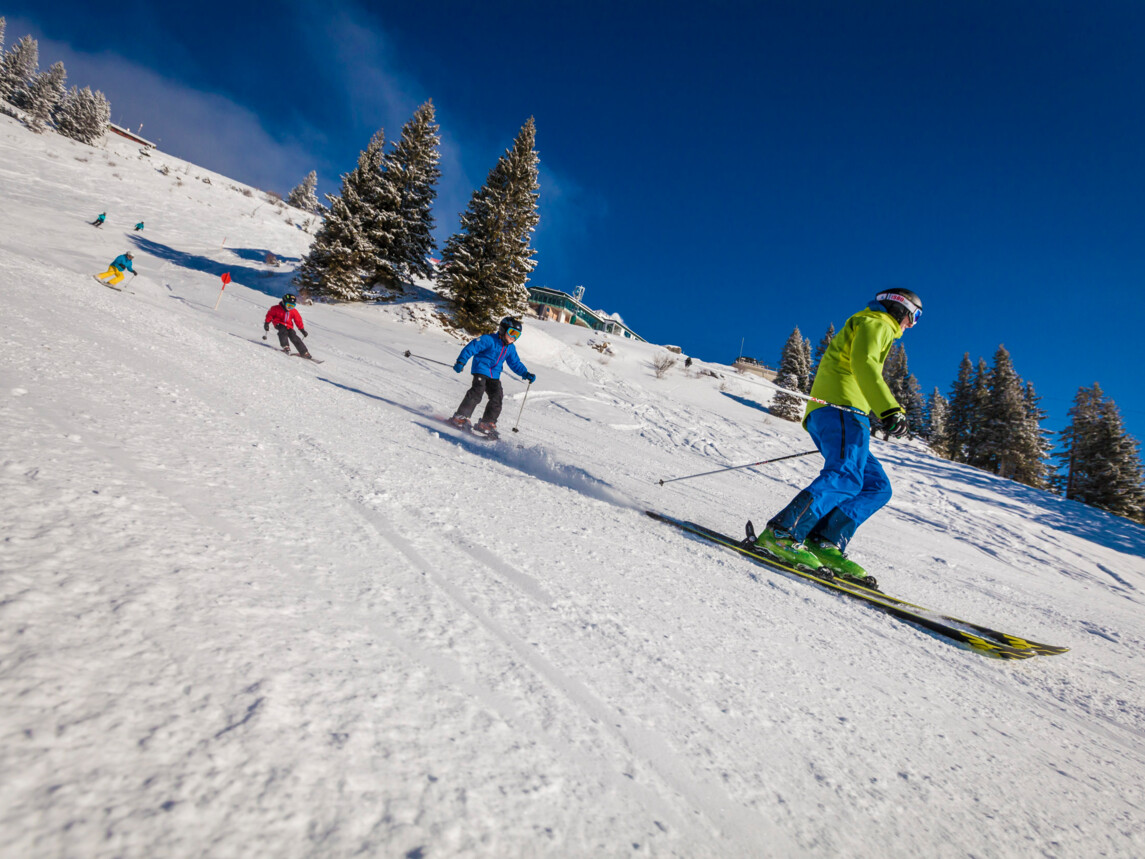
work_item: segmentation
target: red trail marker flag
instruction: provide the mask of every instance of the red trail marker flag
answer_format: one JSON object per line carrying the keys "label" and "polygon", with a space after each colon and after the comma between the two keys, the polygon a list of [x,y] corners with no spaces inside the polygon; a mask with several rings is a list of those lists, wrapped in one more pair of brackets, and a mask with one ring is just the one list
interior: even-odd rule
{"label": "red trail marker flag", "polygon": [[227,284],[231,283],[231,277],[229,272],[225,272],[221,275],[222,285],[219,296],[216,302],[214,309],[217,310],[219,304],[224,290]]}

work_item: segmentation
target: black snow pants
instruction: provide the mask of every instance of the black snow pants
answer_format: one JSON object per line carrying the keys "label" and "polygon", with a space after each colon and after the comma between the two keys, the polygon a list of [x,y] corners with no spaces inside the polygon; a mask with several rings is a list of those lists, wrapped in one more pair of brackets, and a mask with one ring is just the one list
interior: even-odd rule
{"label": "black snow pants", "polygon": [[502,410],[503,396],[503,388],[500,379],[495,379],[479,374],[473,374],[472,383],[456,413],[466,418],[470,418],[484,395],[488,393],[488,400],[481,421],[495,424]]}
{"label": "black snow pants", "polygon": [[309,353],[302,340],[293,328],[289,328],[282,324],[275,324],[277,330],[280,344],[284,350],[289,351],[289,343],[293,343],[299,354],[306,354]]}

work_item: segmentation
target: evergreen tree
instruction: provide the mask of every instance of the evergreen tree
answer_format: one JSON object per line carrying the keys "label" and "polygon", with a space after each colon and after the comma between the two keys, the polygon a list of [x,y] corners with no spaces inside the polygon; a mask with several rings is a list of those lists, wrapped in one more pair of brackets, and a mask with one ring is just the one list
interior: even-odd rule
{"label": "evergreen tree", "polygon": [[922,436],[926,433],[927,419],[926,401],[921,392],[921,386],[917,378],[912,374],[908,374],[904,381],[901,399],[896,396],[906,415],[908,423],[908,431],[911,436]]}
{"label": "evergreen tree", "polygon": [[290,191],[286,199],[287,204],[306,212],[313,214],[322,214],[323,208],[316,197],[317,179],[316,171],[312,170],[300,184]]}
{"label": "evergreen tree", "polygon": [[429,260],[436,248],[432,233],[435,225],[432,209],[437,193],[436,185],[442,173],[438,167],[440,136],[431,99],[421,106],[403,128],[400,138],[386,160],[386,169],[399,197],[398,224],[391,261],[406,280],[414,277],[433,278],[434,270]]}
{"label": "evergreen tree", "polygon": [[971,431],[967,439],[965,463],[984,470],[987,466],[987,458],[983,448],[983,425],[989,398],[989,370],[984,359],[980,357],[973,373],[970,406],[972,418]]}
{"label": "evergreen tree", "polygon": [[[779,387],[794,391],[802,391],[802,380],[807,377],[809,368],[807,350],[804,345],[809,343],[803,337],[797,325],[783,347],[775,382]],[[779,417],[793,421],[802,420],[805,406],[802,398],[780,392],[774,395],[770,408],[771,413]]]}
{"label": "evergreen tree", "polygon": [[967,462],[971,438],[976,428],[973,387],[973,367],[968,353],[964,353],[956,380],[952,383],[949,399],[949,416],[945,435],[943,441],[943,455],[956,462]]}
{"label": "evergreen tree", "polygon": [[1026,459],[1019,463],[1020,469],[1014,478],[1020,482],[1041,488],[1048,488],[1050,483],[1050,468],[1049,463],[1053,446],[1050,432],[1041,427],[1048,415],[1040,406],[1041,399],[1036,393],[1032,383],[1026,382],[1024,390],[1024,398],[1026,406],[1026,426],[1023,431],[1030,437],[1029,448],[1032,454]]}
{"label": "evergreen tree", "polygon": [[0,51],[2,51],[3,47],[6,29],[6,20],[4,16],[0,16]]}
{"label": "evergreen tree", "polygon": [[38,74],[33,80],[27,92],[26,101],[26,108],[31,116],[31,128],[38,132],[43,130],[66,91],[66,71],[62,62],[55,62],[48,71]]}
{"label": "evergreen tree", "polygon": [[535,264],[530,241],[538,221],[538,158],[535,148],[535,123],[531,117],[519,133],[512,148],[505,153],[491,171],[484,186],[474,193],[466,210],[461,217],[461,231],[448,239],[443,250],[443,273],[441,277],[441,291],[449,298],[454,318],[458,325],[474,334],[483,331],[497,318],[509,312],[519,312],[525,310],[528,294],[525,284]]}
{"label": "evergreen tree", "polygon": [[369,154],[369,169],[362,172],[358,195],[363,204],[361,218],[365,242],[363,268],[367,288],[383,287],[387,289],[400,288],[401,273],[395,263],[397,238],[400,233],[400,196],[390,175],[386,172],[382,130],[376,136],[377,151]]}
{"label": "evergreen tree", "polygon": [[809,338],[804,338],[802,346],[802,364],[804,368],[804,373],[800,380],[800,390],[804,393],[810,394],[811,385],[813,380],[812,366],[813,364],[812,347],[811,342]]}
{"label": "evergreen tree", "polygon": [[27,35],[0,58],[0,98],[21,108],[25,107],[27,91],[38,71],[38,43],[31,35]]}
{"label": "evergreen tree", "polygon": [[986,376],[987,393],[980,421],[977,451],[977,466],[1000,476],[1036,486],[1043,485],[1045,472],[1043,439],[1039,422],[1033,419],[1041,410],[1029,402],[1027,389],[1014,368],[1011,356],[1001,344],[995,353],[993,365]]}
{"label": "evergreen tree", "polygon": [[941,456],[948,456],[947,446],[948,423],[950,412],[950,406],[948,401],[941,393],[936,386],[932,391],[927,400],[925,429],[923,434],[933,450]]}
{"label": "evergreen tree", "polygon": [[883,367],[883,377],[896,400],[903,409],[907,417],[909,433],[913,435],[923,435],[926,427],[926,417],[923,397],[917,378],[910,373],[905,346],[898,341],[892,348]]}
{"label": "evergreen tree", "polygon": [[1057,481],[1067,497],[1145,523],[1145,490],[1139,443],[1124,430],[1119,410],[1114,402],[1106,397],[1098,383],[1089,388],[1080,388],[1069,411],[1070,423],[1060,434],[1062,451],[1058,456],[1066,473]]}
{"label": "evergreen tree", "polygon": [[79,91],[74,85],[60,101],[55,111],[54,118],[57,129],[61,134],[87,144],[94,144],[106,133],[111,113],[110,104],[102,92],[97,90],[93,93],[88,86]]}
{"label": "evergreen tree", "polygon": [[384,160],[384,131],[379,130],[360,154],[357,167],[342,177],[341,194],[336,196],[327,195],[330,209],[299,269],[294,283],[313,294],[348,301],[363,300],[369,288],[395,274],[384,254],[392,244],[395,193],[381,168]]}
{"label": "evergreen tree", "polygon": [[813,383],[813,381],[823,357],[832,341],[836,335],[836,331],[833,323],[830,323],[828,328],[823,337],[819,342],[814,351],[812,361],[810,375]]}

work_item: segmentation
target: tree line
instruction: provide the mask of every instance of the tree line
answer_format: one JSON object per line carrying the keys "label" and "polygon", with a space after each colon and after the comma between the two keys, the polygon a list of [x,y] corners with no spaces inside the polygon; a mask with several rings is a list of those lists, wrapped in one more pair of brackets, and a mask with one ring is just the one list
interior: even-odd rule
{"label": "tree line", "polygon": [[6,23],[4,16],[0,19],[0,99],[23,111],[22,118],[31,130],[41,133],[51,127],[61,134],[84,143],[93,144],[105,134],[111,115],[110,103],[101,91],[73,86],[67,90],[67,74],[63,63],[58,61],[46,71],[40,72],[38,41],[28,34],[7,50],[3,51]]}
{"label": "tree line", "polygon": [[528,275],[536,265],[530,241],[538,223],[538,156],[535,150],[535,122],[529,117],[510,148],[498,160],[461,215],[459,231],[445,241],[439,266],[431,260],[435,252],[433,207],[437,191],[440,136],[432,99],[420,106],[388,150],[380,128],[361,152],[355,168],[342,176],[340,194],[326,196],[328,206],[323,207],[315,197],[316,174],[312,172],[286,198],[292,204],[325,217],[298,272],[295,284],[309,296],[344,301],[362,301],[390,297],[418,276],[436,282],[439,293],[448,300],[456,326],[473,333],[483,332],[499,317],[526,309]]}
{"label": "tree line", "polygon": [[[460,229],[445,242],[439,265],[431,258],[436,251],[433,210],[440,175],[440,138],[432,100],[420,106],[388,149],[383,128],[378,130],[360,154],[356,167],[341,177],[340,193],[326,196],[327,206],[317,201],[317,171],[313,171],[287,195],[286,203],[320,218],[322,222],[294,280],[301,294],[330,300],[365,301],[394,296],[416,277],[436,281],[438,291],[448,300],[456,326],[473,333],[484,331],[501,316],[526,310],[528,276],[536,264],[530,241],[538,223],[539,182],[534,120],[529,117],[511,146],[490,170],[484,186],[475,191],[460,219]],[[40,73],[37,41],[29,35],[3,52],[6,19],[0,16],[0,98],[24,112],[20,118],[37,134],[53,127],[57,132],[92,145],[105,135],[111,116],[110,103],[102,92],[66,87],[67,73],[61,61]]]}
{"label": "tree line", "polygon": [[[1140,456],[1140,444],[1125,429],[1118,407],[1096,384],[1080,388],[1068,413],[1069,423],[1059,434],[1057,448],[1041,425],[1047,416],[1033,385],[1018,376],[1009,352],[1000,344],[990,365],[981,356],[975,364],[966,352],[946,396],[937,387],[924,398],[918,380],[909,370],[905,346],[897,341],[883,366],[883,377],[906,414],[911,435],[925,441],[936,454],[1027,485],[1047,490],[1145,524],[1145,475]],[[817,366],[836,332],[832,323],[815,349],[796,327],[783,346],[776,378],[777,386],[809,395]],[[802,420],[804,400],[779,391],[772,400],[771,413],[789,420]],[[877,421],[872,418],[872,432],[877,431]]]}

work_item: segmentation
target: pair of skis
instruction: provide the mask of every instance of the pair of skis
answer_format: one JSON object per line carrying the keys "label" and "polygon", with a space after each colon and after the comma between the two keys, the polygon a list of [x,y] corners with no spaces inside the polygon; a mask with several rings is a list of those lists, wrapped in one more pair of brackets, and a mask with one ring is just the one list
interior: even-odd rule
{"label": "pair of skis", "polygon": [[747,540],[739,540],[701,525],[650,511],[645,511],[650,517],[701,538],[741,553],[757,563],[776,571],[802,579],[844,596],[860,601],[875,609],[923,629],[936,636],[973,651],[1001,659],[1025,659],[1040,655],[1053,655],[1068,652],[1066,647],[1044,644],[931,610],[873,589],[843,579],[819,575],[784,564],[763,553]]}
{"label": "pair of skis", "polygon": [[[265,341],[258,341],[251,339],[249,342],[272,349],[285,355],[296,357],[304,358],[306,357],[298,353],[288,351],[282,348]],[[311,357],[305,359],[317,364],[324,363],[324,359]]]}
{"label": "pair of skis", "polygon": [[120,286],[114,285],[107,281],[101,280],[98,275],[93,275],[93,278],[99,283],[113,290],[121,292],[127,292],[130,294],[135,294],[132,291]]}
{"label": "pair of skis", "polygon": [[459,431],[486,441],[496,441],[501,440],[500,434],[495,430],[491,432],[484,432],[480,431],[469,422],[459,425],[450,418],[440,417],[440,415],[437,419]]}

